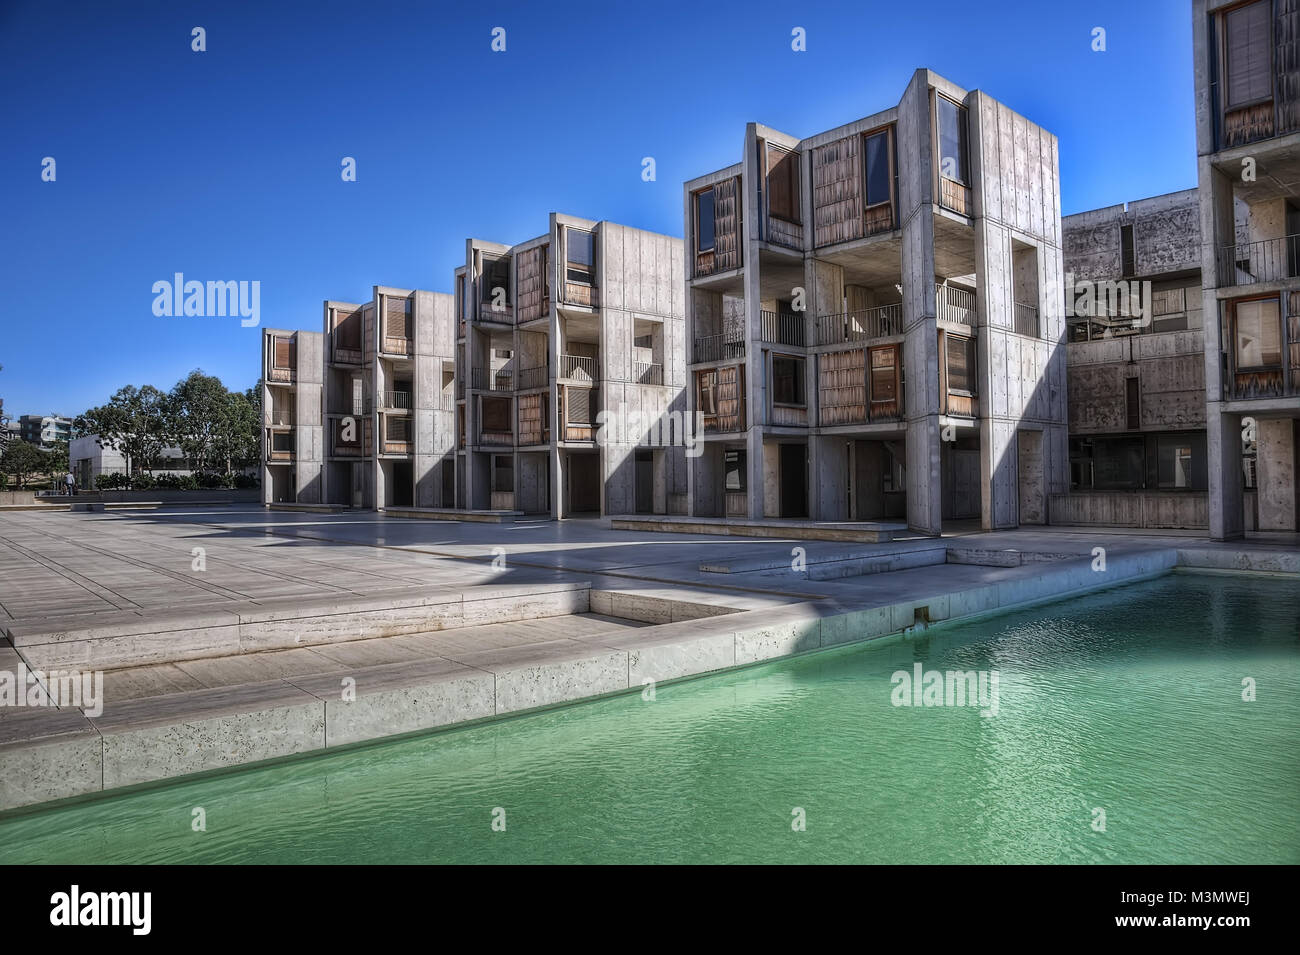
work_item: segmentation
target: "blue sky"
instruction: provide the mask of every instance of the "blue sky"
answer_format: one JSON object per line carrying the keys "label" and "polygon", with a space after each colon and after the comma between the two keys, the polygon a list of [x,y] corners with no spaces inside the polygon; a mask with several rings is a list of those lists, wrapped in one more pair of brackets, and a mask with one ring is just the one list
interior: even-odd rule
{"label": "blue sky", "polygon": [[[258,378],[259,332],[232,318],[154,317],[152,284],[182,271],[188,279],[260,281],[262,325],[319,330],[322,299],[365,300],[373,284],[448,291],[468,235],[513,243],[544,232],[548,212],[559,211],[681,235],[681,182],[738,160],[747,120],[805,136],[896,104],[915,67],[926,66],[967,88],[981,89],[1059,135],[1064,214],[1195,186],[1190,3],[1186,0],[913,2],[903,4],[561,0],[505,3],[87,2],[0,0],[0,82],[3,286],[0,392],[7,413],[79,413],[127,383],[168,388],[196,366],[242,389]],[[57,181],[41,182],[41,162],[48,155],[57,162]],[[207,30],[207,52],[191,51],[191,28]],[[807,30],[807,52],[790,50],[791,29]],[[357,182],[340,180],[345,155],[357,159]],[[656,158],[657,182],[640,179],[643,156]],[[491,52],[491,30],[506,28],[506,52]],[[1091,51],[1091,30],[1107,30],[1107,52]]]}

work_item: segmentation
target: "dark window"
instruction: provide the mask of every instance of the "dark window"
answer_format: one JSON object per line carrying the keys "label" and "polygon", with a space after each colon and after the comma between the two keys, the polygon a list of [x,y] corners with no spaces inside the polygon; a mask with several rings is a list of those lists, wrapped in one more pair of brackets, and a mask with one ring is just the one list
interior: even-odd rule
{"label": "dark window", "polygon": [[796,223],[800,223],[799,182],[799,154],[780,148],[770,147],[768,152],[769,162],[768,184],[769,192],[769,211],[772,216]]}
{"label": "dark window", "polygon": [[503,303],[508,304],[510,300],[510,259],[506,256],[485,260],[481,282],[481,301],[485,303],[492,303],[495,299],[494,290],[498,288],[503,289]]}
{"label": "dark window", "polygon": [[481,403],[481,418],[482,430],[486,432],[507,432],[511,431],[510,418],[510,399],[494,398],[482,398]]}
{"label": "dark window", "polygon": [[1127,276],[1135,275],[1135,257],[1132,225],[1121,225],[1121,243],[1122,275]]}
{"label": "dark window", "polygon": [[272,432],[272,450],[279,452],[291,452],[294,448],[294,438],[292,432]]}
{"label": "dark window", "polygon": [[1156,439],[1157,479],[1159,488],[1202,490],[1208,487],[1208,473],[1206,457],[1205,434],[1180,434],[1176,435],[1161,435]]}
{"label": "dark window", "polygon": [[1226,68],[1225,95],[1227,109],[1234,109],[1270,98],[1272,92],[1271,77],[1271,4],[1266,0],[1262,0],[1231,11],[1225,15],[1225,34]]}
{"label": "dark window", "polygon": [[716,399],[716,371],[710,370],[697,373],[697,403],[699,412],[706,415],[713,415],[717,414]]}
{"label": "dark window", "polygon": [[937,102],[939,137],[940,173],[944,177],[962,184],[969,184],[967,163],[968,159],[966,109],[939,95]]}
{"label": "dark window", "polygon": [[592,284],[594,275],[594,235],[590,232],[568,228],[566,232],[567,264],[567,281]]}
{"label": "dark window", "polygon": [[704,252],[713,251],[715,243],[715,213],[714,204],[715,192],[711,189],[698,194],[696,198],[697,218],[697,225],[696,232],[698,252]]}
{"label": "dark window", "polygon": [[864,146],[866,176],[865,177],[865,205],[869,207],[890,201],[891,197],[891,182],[892,178],[890,156],[890,135],[888,130],[884,130],[866,138]]}
{"label": "dark window", "polygon": [[806,404],[804,385],[804,360],[787,356],[774,356],[772,360],[773,392],[773,401],[778,404],[797,405],[802,406]]}
{"label": "dark window", "polygon": [[513,470],[513,458],[509,455],[493,455],[492,464],[492,491],[497,492],[510,492],[514,491]]}
{"label": "dark window", "polygon": [[973,395],[976,393],[976,356],[974,339],[949,334],[945,336],[947,357],[948,391]]}
{"label": "dark window", "polygon": [[747,451],[743,450],[726,450],[724,454],[724,487],[727,492],[745,492],[747,488],[747,477],[746,473]]}
{"label": "dark window", "polygon": [[1127,430],[1139,430],[1141,426],[1140,407],[1140,393],[1139,378],[1131,377],[1125,380],[1126,426]]}
{"label": "dark window", "polygon": [[1144,487],[1145,457],[1144,440],[1140,437],[1127,438],[1093,438],[1092,459],[1093,486],[1100,490],[1131,489]]}

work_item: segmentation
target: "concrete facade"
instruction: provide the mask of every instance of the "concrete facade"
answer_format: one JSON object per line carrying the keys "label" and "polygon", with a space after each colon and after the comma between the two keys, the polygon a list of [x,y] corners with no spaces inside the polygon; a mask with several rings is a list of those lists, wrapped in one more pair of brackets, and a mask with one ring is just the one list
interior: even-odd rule
{"label": "concrete facade", "polygon": [[969,93],[928,70],[915,73],[898,106],[804,140],[754,123],[746,127],[742,163],[690,181],[685,187],[687,341],[691,348],[687,408],[702,415],[705,451],[689,461],[692,516],[832,520],[906,519],[912,529],[939,534],[946,519],[978,519],[987,530],[1045,520],[1048,495],[1065,491],[1068,479],[1061,240],[1056,137],[978,91]]}
{"label": "concrete facade", "polygon": [[[1212,0],[1193,0],[1195,99],[1201,234],[1210,533],[1217,539],[1239,538],[1247,527],[1247,495],[1256,488],[1259,530],[1296,530],[1297,492],[1296,473],[1297,421],[1300,417],[1300,58],[1300,19],[1293,3],[1262,0],[1244,4]],[[1225,53],[1230,43],[1235,53],[1231,62]]]}
{"label": "concrete facade", "polygon": [[262,426],[261,479],[263,503],[319,503],[322,499],[322,421],[321,386],[323,337],[321,333],[264,328],[262,334]]}
{"label": "concrete facade", "polygon": [[576,514],[685,513],[685,449],[663,432],[684,413],[682,240],[611,223],[552,213],[546,234],[512,246],[472,239],[466,242],[466,263],[454,273],[458,320],[456,362],[458,436],[456,506],[472,510],[515,511],[561,518]]}

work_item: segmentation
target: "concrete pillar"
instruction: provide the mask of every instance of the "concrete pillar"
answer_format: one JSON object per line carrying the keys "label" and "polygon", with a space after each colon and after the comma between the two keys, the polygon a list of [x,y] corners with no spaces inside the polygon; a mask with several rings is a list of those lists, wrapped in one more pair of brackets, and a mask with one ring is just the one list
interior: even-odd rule
{"label": "concrete pillar", "polygon": [[1296,422],[1289,418],[1277,419],[1257,419],[1256,426],[1258,514],[1260,531],[1297,531],[1297,457]]}
{"label": "concrete pillar", "polygon": [[1244,537],[1243,488],[1243,474],[1241,462],[1242,432],[1242,420],[1240,415],[1221,412],[1222,402],[1207,402],[1207,451],[1210,536],[1218,541]]}
{"label": "concrete pillar", "polygon": [[848,505],[848,479],[850,464],[849,444],[847,437],[840,435],[810,436],[810,515],[814,520],[833,521],[849,520],[851,516]]}

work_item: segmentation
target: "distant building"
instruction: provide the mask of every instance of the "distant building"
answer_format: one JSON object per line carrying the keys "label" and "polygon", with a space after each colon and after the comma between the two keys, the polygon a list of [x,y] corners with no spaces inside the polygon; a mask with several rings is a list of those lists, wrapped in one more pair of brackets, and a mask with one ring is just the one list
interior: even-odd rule
{"label": "distant building", "polygon": [[72,419],[63,416],[31,414],[22,416],[18,422],[21,439],[38,446],[43,450],[50,450],[60,441],[71,441],[71,433]]}
{"label": "distant building", "polygon": [[[98,434],[73,438],[69,446],[69,462],[78,486],[84,488],[94,488],[96,479],[101,474],[127,474],[128,468],[125,455],[111,446],[100,447]],[[166,474],[184,476],[192,473],[181,450],[177,446],[162,449],[150,473],[157,477]]]}

